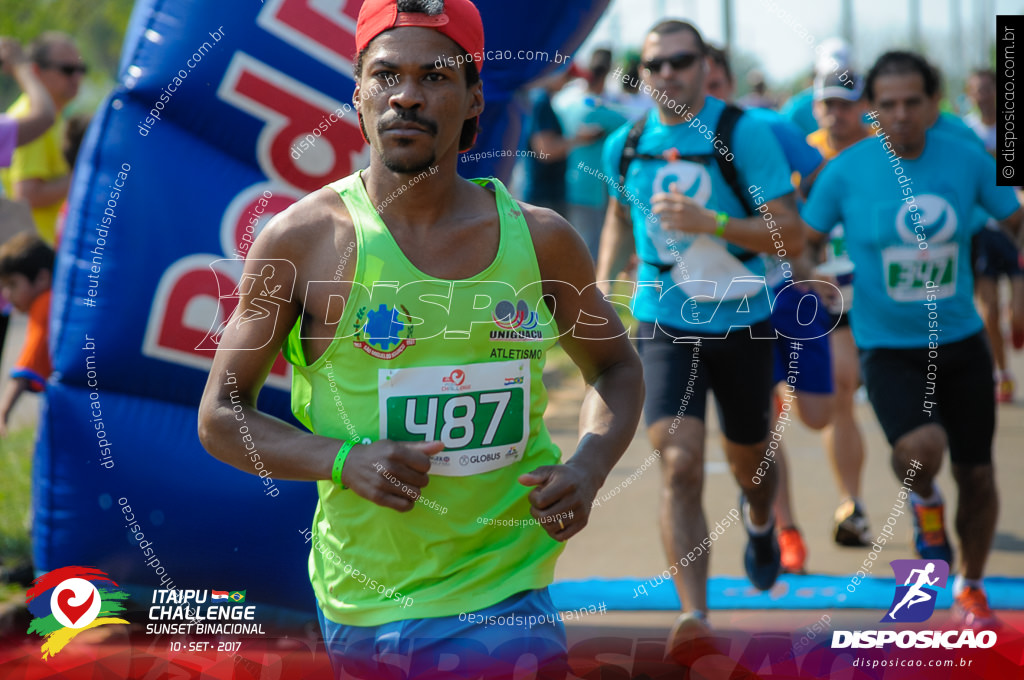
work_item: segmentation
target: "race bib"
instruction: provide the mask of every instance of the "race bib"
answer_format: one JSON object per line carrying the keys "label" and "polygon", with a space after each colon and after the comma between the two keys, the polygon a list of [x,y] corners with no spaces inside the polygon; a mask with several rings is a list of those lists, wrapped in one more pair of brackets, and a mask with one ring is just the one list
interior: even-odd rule
{"label": "race bib", "polygon": [[937,299],[945,299],[953,296],[956,292],[959,245],[955,243],[948,243],[940,245],[929,246],[925,251],[913,246],[892,246],[882,251],[886,289],[890,298],[899,302],[924,301],[929,291],[925,284],[932,282],[940,287],[930,289]]}
{"label": "race bib", "polygon": [[526,359],[451,366],[418,367],[379,370],[380,438],[398,441],[441,441],[446,449],[433,457],[430,473],[445,476],[465,476],[483,473],[510,465],[522,459],[529,432],[530,363]]}

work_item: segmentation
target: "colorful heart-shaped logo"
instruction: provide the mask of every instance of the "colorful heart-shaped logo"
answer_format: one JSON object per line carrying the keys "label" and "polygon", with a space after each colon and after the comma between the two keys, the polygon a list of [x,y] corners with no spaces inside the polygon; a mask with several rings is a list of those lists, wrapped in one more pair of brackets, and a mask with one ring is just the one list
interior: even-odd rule
{"label": "colorful heart-shaped logo", "polygon": [[71,628],[84,628],[94,621],[98,615],[101,607],[101,597],[96,588],[91,582],[81,578],[71,578],[63,581],[53,590],[50,603],[53,616],[61,625]]}
{"label": "colorful heart-shaped logo", "polygon": [[77,605],[71,604],[71,600],[77,595],[72,589],[66,589],[59,592],[57,596],[57,602],[58,608],[69,620],[73,625],[79,621],[90,609],[95,598],[95,591],[89,592],[87,599],[83,604]]}

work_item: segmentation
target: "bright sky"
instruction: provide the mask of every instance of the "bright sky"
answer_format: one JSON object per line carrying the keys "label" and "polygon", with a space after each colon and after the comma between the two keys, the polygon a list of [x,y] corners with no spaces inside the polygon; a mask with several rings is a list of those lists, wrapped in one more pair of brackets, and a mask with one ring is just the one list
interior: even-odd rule
{"label": "bright sky", "polygon": [[[772,85],[787,81],[811,70],[814,58],[814,45],[828,37],[840,35],[841,0],[733,0],[734,48],[758,58]],[[988,62],[982,37],[986,31],[994,41],[996,14],[1024,14],[1024,0],[916,0],[921,8],[921,34],[926,53],[951,77]],[[645,33],[658,19],[668,17],[687,19],[696,24],[706,39],[717,44],[723,44],[722,0],[613,0],[583,48],[584,55],[595,47],[611,45],[618,52],[629,47],[638,47]],[[855,63],[861,70],[886,49],[910,46],[910,19],[913,0],[851,0],[853,7],[853,55]],[[800,39],[798,23],[816,40],[809,45]],[[954,24],[960,28],[962,50],[955,47]]]}

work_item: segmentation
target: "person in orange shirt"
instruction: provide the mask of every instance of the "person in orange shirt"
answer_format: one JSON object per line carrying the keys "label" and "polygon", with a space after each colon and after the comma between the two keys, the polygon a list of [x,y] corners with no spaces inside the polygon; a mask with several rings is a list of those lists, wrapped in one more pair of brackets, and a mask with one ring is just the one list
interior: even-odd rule
{"label": "person in orange shirt", "polygon": [[51,280],[54,263],[54,251],[37,235],[25,232],[15,236],[0,247],[0,291],[19,312],[26,313],[29,317],[24,346],[0,399],[0,437],[6,437],[9,416],[19,397],[24,391],[41,392],[51,372],[51,363],[48,351],[48,322],[51,291]]}

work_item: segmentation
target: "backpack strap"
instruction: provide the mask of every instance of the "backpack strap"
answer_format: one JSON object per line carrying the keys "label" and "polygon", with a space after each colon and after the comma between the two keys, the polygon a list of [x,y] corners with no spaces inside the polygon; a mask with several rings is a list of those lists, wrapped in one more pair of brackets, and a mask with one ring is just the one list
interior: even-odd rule
{"label": "backpack strap", "polygon": [[743,114],[745,110],[732,104],[727,104],[722,112],[718,122],[716,133],[728,153],[724,155],[717,153],[715,157],[721,176],[732,191],[748,216],[754,215],[754,211],[749,204],[745,197],[745,193],[740,185],[738,173],[734,162],[727,159],[731,152],[734,131],[737,123]]}
{"label": "backpack strap", "polygon": [[[647,116],[645,115],[634,123],[626,138],[620,158],[619,169],[619,184],[624,187],[629,166],[634,159],[659,160],[667,161],[684,159],[691,161],[690,157],[680,157],[678,151],[672,149],[659,154],[643,154],[638,152],[639,142],[645,128]],[[727,160],[726,156],[730,155],[731,151],[725,155],[715,152],[714,157],[720,173],[727,185],[739,202],[747,216],[753,216],[755,212],[748,203],[740,185],[738,172],[733,161]],[[716,134],[727,150],[731,149],[733,133],[737,123],[744,113],[744,109],[728,103],[720,115],[716,129]],[[745,250],[735,256],[743,263],[758,257],[758,253]],[[646,264],[656,267],[660,274],[669,271],[674,265],[644,261]]]}
{"label": "backpack strap", "polygon": [[646,124],[647,115],[644,115],[634,123],[626,138],[620,159],[619,168],[619,185],[625,187],[626,176],[629,166],[634,159],[639,155],[637,151],[638,145]]}

